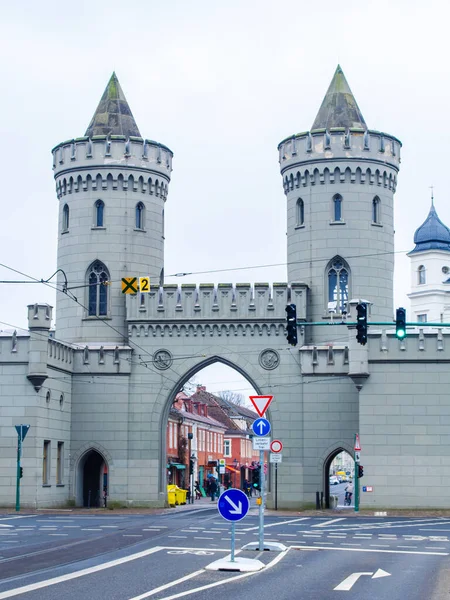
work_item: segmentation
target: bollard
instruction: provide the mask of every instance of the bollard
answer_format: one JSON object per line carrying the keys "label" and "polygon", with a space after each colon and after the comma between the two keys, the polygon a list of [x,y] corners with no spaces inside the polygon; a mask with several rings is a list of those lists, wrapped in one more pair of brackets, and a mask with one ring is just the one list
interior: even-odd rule
{"label": "bollard", "polygon": [[320,504],[319,491],[316,491],[316,510],[319,510],[320,508]]}
{"label": "bollard", "polygon": [[324,507],[324,493],[322,490],[321,495],[321,499],[320,501],[322,510]]}

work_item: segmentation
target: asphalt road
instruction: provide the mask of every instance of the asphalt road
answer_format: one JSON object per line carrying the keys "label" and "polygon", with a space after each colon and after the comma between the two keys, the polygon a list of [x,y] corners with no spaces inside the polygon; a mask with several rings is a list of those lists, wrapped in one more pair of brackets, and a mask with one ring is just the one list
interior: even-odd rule
{"label": "asphalt road", "polygon": [[444,598],[449,575],[450,537],[450,518],[401,518],[355,517],[351,512],[331,513],[329,517],[303,517],[294,513],[290,517],[265,516],[265,541],[276,541],[287,546],[284,552],[241,551],[243,544],[258,540],[258,516],[255,508],[241,521],[236,524],[236,556],[261,560],[266,567],[257,573],[209,571],[204,568],[217,559],[230,556],[230,524],[218,515],[216,505],[204,504],[191,511],[188,507],[161,515],[73,515],[69,513],[37,515],[0,515],[0,599],[21,598],[28,600],[166,600],[184,597],[209,600],[212,594],[231,595],[236,598],[256,597],[260,600],[308,599],[323,600],[343,596],[348,599],[433,600]]}

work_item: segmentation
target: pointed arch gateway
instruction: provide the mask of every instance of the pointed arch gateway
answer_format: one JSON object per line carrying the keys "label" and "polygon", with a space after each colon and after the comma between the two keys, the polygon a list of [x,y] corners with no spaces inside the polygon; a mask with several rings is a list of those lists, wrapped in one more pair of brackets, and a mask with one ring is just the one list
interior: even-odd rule
{"label": "pointed arch gateway", "polygon": [[97,449],[91,448],[83,454],[78,463],[77,474],[77,482],[75,494],[76,505],[88,508],[99,507],[103,505],[104,494],[107,496],[109,487],[108,474],[108,465],[103,455]]}
{"label": "pointed arch gateway", "polygon": [[[185,384],[194,376],[205,368],[214,364],[219,363],[231,368],[244,377],[248,382],[250,386],[254,388],[257,394],[262,394],[261,389],[252,376],[237,364],[219,355],[215,355],[207,358],[188,369],[185,373],[174,386],[168,396],[160,417],[160,431],[165,433],[169,417],[169,413],[177,395]],[[166,435],[160,435],[160,454],[161,458],[159,484],[159,490],[161,494],[166,494],[166,472],[167,458]]]}

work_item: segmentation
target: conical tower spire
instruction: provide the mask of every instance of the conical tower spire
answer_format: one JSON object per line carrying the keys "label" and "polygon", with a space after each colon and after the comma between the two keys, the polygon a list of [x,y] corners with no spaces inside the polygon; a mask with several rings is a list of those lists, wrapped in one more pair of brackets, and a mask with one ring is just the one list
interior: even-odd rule
{"label": "conical tower spire", "polygon": [[86,131],[85,135],[91,137],[98,135],[122,135],[128,137],[132,136],[141,137],[140,133],[129,106],[115,73],[113,72],[93,117]]}
{"label": "conical tower spire", "polygon": [[340,65],[338,65],[330,85],[311,129],[328,129],[338,127],[367,129],[367,126],[349,86]]}

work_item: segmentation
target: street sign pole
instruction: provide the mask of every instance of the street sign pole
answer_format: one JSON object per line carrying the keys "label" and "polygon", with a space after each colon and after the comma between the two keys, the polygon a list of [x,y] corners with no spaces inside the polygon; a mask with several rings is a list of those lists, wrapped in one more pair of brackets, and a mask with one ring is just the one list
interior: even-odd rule
{"label": "street sign pole", "polygon": [[20,511],[20,465],[21,457],[22,437],[20,432],[18,435],[17,462],[16,479],[16,504],[15,509],[17,512]]}
{"label": "street sign pole", "polygon": [[277,510],[277,471],[278,463],[275,463],[275,510]]}
{"label": "street sign pole", "polygon": [[355,454],[354,456],[355,460],[355,476],[354,478],[355,482],[354,486],[355,496],[355,504],[354,511],[359,513],[359,498],[360,494],[359,485],[359,464],[361,447],[359,438],[359,434],[355,434],[354,450]]}
{"label": "street sign pole", "polygon": [[264,517],[265,499],[264,495],[265,489],[265,484],[264,461],[264,451],[260,449],[260,484],[261,492],[260,490],[261,498],[261,503],[259,507],[259,551],[264,551]]}
{"label": "street sign pole", "polygon": [[231,525],[231,555],[230,562],[235,562],[235,522],[233,521]]}

